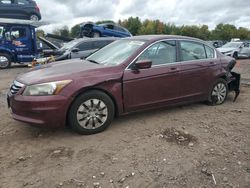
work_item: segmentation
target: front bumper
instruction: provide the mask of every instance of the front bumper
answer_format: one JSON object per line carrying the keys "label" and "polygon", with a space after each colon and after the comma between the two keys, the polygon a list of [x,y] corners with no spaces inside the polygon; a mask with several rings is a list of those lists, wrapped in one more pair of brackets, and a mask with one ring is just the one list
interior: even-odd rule
{"label": "front bumper", "polygon": [[12,117],[16,120],[31,124],[37,125],[45,127],[49,127],[53,128],[60,127],[64,126],[66,121],[67,110],[69,106],[70,102],[66,97],[60,95],[50,96],[23,96],[19,94],[13,95],[9,93],[7,97],[7,101],[9,106],[11,109]]}

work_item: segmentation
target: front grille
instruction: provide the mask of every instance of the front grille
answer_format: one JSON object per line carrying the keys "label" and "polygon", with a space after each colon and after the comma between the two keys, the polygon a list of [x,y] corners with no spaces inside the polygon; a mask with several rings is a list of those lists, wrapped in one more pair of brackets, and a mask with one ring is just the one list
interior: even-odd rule
{"label": "front grille", "polygon": [[11,95],[15,95],[23,86],[24,88],[24,84],[21,83],[15,80],[11,86],[10,91]]}

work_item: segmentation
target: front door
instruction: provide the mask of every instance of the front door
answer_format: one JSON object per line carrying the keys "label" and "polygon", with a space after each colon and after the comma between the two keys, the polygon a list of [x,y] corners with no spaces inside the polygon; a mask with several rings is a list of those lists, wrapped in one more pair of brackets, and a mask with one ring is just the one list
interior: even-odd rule
{"label": "front door", "polygon": [[34,39],[32,39],[32,33],[31,28],[30,30],[28,26],[13,26],[11,29],[10,34],[10,38],[12,46],[12,49],[14,49],[16,53],[18,62],[31,62],[35,57],[34,50],[35,52],[35,47],[33,43]]}
{"label": "front door", "polygon": [[137,60],[152,60],[152,68],[144,69],[137,71],[132,70],[133,64],[126,69],[124,73],[123,79],[124,101],[125,106],[124,107],[126,112],[134,111],[146,108],[149,108],[178,102],[179,95],[180,89],[180,77],[179,73],[180,69],[180,63],[177,63],[176,54],[176,42],[173,40],[167,40],[154,44],[146,50],[139,56]]}

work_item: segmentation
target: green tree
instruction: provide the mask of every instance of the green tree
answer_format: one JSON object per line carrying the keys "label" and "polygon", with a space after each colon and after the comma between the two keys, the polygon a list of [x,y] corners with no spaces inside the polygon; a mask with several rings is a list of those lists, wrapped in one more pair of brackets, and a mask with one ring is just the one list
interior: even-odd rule
{"label": "green tree", "polygon": [[216,27],[212,32],[212,39],[218,39],[228,41],[233,38],[236,38],[237,36],[237,29],[234,25],[228,24],[224,24],[220,23],[222,24],[218,24]]}
{"label": "green tree", "polygon": [[70,36],[74,38],[79,37],[80,31],[80,24],[76,24],[78,25],[73,26],[70,31]]}
{"label": "green tree", "polygon": [[121,22],[119,22],[121,26],[122,26],[128,29],[132,35],[137,35],[139,32],[140,27],[141,29],[141,25],[142,25],[140,20],[139,17],[129,17],[128,19]]}
{"label": "green tree", "polygon": [[116,23],[114,21],[110,20],[103,20],[101,21],[97,21],[96,24],[110,23]]}
{"label": "green tree", "polygon": [[70,35],[70,34],[68,26],[63,26],[62,28],[53,30],[52,33],[56,35],[59,35],[63,37],[69,37]]}
{"label": "green tree", "polygon": [[36,36],[39,37],[44,37],[45,36],[45,32],[43,30],[39,29],[37,30],[36,31]]}
{"label": "green tree", "polygon": [[243,39],[250,40],[250,30],[246,29],[248,28],[240,27],[237,32],[237,38]]}

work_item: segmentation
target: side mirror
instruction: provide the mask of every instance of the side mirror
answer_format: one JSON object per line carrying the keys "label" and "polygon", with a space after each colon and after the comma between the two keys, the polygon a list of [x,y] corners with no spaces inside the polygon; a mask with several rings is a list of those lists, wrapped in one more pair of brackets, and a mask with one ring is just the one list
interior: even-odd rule
{"label": "side mirror", "polygon": [[80,49],[78,48],[73,48],[71,51],[71,52],[76,53],[80,51]]}
{"label": "side mirror", "polygon": [[147,69],[151,68],[152,64],[152,61],[150,60],[139,60],[135,62],[133,70]]}

